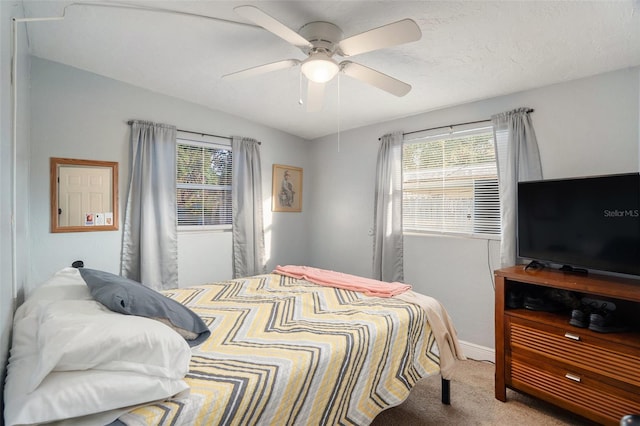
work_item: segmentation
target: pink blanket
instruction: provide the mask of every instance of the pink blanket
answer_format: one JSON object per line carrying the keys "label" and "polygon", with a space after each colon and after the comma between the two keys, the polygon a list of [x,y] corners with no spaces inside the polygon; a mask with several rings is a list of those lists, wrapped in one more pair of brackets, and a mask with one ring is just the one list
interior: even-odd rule
{"label": "pink blanket", "polygon": [[409,285],[395,282],[390,283],[348,274],[327,270],[305,266],[298,266],[292,265],[282,266],[278,265],[273,273],[287,276],[298,279],[303,279],[321,285],[356,291],[361,292],[369,296],[386,297],[391,297],[407,291],[413,288]]}

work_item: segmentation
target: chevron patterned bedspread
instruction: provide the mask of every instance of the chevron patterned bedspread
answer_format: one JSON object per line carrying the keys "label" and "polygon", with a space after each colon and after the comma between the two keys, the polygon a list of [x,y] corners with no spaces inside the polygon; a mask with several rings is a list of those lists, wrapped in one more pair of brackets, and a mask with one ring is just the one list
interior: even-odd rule
{"label": "chevron patterned bedspread", "polygon": [[211,338],[193,350],[189,373],[185,379],[191,388],[189,395],[138,408],[119,419],[129,425],[307,425],[367,425],[380,412],[405,400],[414,384],[421,378],[439,372],[437,348],[424,312],[418,305],[392,298],[369,297],[352,291],[320,286],[309,282],[273,274],[168,291],[164,294],[188,306],[202,317],[212,331]]}

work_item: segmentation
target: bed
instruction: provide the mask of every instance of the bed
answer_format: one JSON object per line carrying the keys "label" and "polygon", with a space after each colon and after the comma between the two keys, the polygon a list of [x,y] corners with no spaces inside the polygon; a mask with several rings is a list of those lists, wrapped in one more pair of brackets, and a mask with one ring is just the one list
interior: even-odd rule
{"label": "bed", "polygon": [[[441,373],[446,386],[457,359],[462,359],[453,327],[443,307],[433,299],[408,291],[393,297],[370,296],[363,292],[317,284],[306,279],[275,273],[162,292],[162,298],[178,303],[207,327],[172,323],[155,314],[123,315],[97,300],[91,283],[76,268],[65,268],[34,293],[16,312],[13,341],[5,391],[5,421],[9,424],[35,424],[63,420],[68,424],[167,425],[339,424],[368,425],[381,411],[404,402],[413,386],[423,377]],[[448,386],[443,389],[443,402],[448,402]],[[103,273],[117,281],[123,278]],[[124,304],[119,298],[116,308]]]}

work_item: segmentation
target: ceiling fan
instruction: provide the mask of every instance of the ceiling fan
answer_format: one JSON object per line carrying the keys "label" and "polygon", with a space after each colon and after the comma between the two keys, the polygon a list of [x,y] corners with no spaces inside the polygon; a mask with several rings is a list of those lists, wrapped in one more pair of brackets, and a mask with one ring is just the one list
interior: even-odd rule
{"label": "ceiling fan", "polygon": [[419,40],[422,34],[417,24],[412,19],[406,19],[395,22],[343,39],[341,29],[332,23],[319,21],[305,24],[297,33],[258,8],[253,6],[239,6],[233,9],[239,15],[260,26],[302,50],[307,56],[305,60],[291,59],[283,60],[250,68],[224,75],[223,79],[232,80],[250,77],[269,72],[300,66],[302,74],[308,79],[307,96],[307,111],[320,111],[323,101],[325,83],[329,81],[339,72],[399,97],[406,95],[411,89],[410,85],[369,67],[347,60],[339,62],[334,59],[335,55],[347,57]]}

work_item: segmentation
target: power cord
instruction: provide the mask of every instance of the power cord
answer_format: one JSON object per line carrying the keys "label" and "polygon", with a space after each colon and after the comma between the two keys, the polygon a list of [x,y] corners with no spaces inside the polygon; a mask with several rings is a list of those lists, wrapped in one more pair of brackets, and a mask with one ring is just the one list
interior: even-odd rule
{"label": "power cord", "polygon": [[491,263],[490,243],[491,239],[487,239],[487,250],[486,254],[487,258],[487,263],[490,280],[494,291],[495,293],[495,278],[493,273],[493,269]]}

